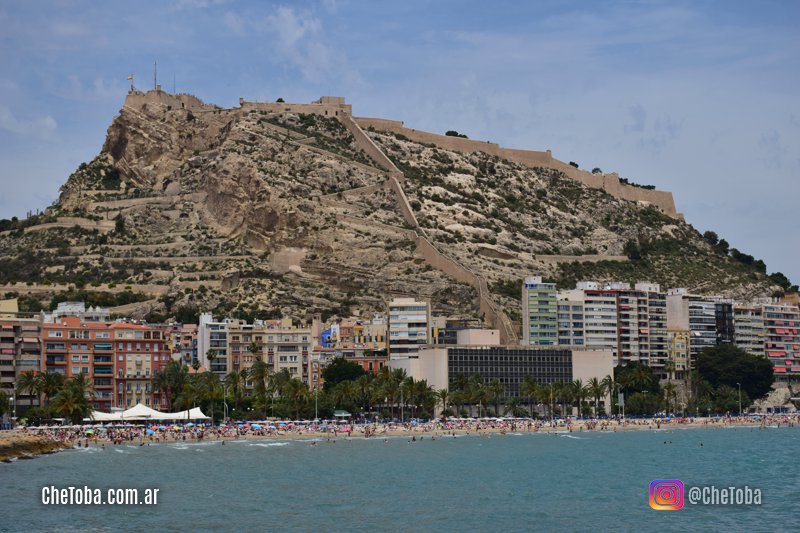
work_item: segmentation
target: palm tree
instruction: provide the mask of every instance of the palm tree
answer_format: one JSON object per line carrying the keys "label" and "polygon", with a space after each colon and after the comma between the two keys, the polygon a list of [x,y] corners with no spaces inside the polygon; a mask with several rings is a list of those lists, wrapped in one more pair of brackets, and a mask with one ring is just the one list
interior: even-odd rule
{"label": "palm tree", "polygon": [[210,402],[211,419],[213,425],[214,419],[214,408],[217,399],[218,401],[222,388],[221,383],[218,375],[213,372],[205,372],[205,373],[198,375],[199,384],[201,393],[201,399],[206,400]]}
{"label": "palm tree", "polygon": [[234,396],[234,407],[238,412],[241,394],[244,387],[244,381],[242,376],[239,372],[233,371],[225,376],[225,383],[228,388],[230,388]]}
{"label": "palm tree", "polygon": [[582,416],[582,409],[583,403],[587,396],[588,396],[588,392],[581,379],[576,379],[572,381],[570,386],[572,399],[577,402],[577,415],[578,417]]}
{"label": "palm tree", "polygon": [[[292,378],[284,385],[283,392],[284,395],[294,407],[295,415],[295,420],[300,420],[300,407],[309,401],[310,393],[308,387],[304,382],[296,378]],[[353,381],[340,383],[340,385],[347,383],[354,385]]]}
{"label": "palm tree", "polygon": [[650,369],[643,365],[639,365],[636,369],[633,375],[632,380],[632,385],[634,385],[641,390],[644,390],[650,386],[652,379],[652,375]]}
{"label": "palm tree", "polygon": [[65,381],[65,375],[51,371],[45,371],[40,374],[42,392],[45,394],[45,406],[49,405],[50,398],[56,395],[64,387]]}
{"label": "palm tree", "polygon": [[564,404],[568,404],[571,405],[573,399],[571,382],[565,382],[559,381],[554,383],[554,392],[558,401],[561,406],[561,415],[564,416],[566,415],[564,407]]}
{"label": "palm tree", "polygon": [[613,375],[607,375],[602,379],[601,384],[606,392],[611,395],[611,405],[610,407],[611,411],[607,414],[611,415],[614,411],[616,396],[619,385],[614,379]]}
{"label": "palm tree", "polygon": [[435,392],[442,407],[442,416],[447,411],[448,407],[448,401],[450,397],[450,392],[446,389],[441,389]]}
{"label": "palm tree", "polygon": [[175,360],[171,360],[160,370],[155,373],[151,381],[154,389],[161,391],[166,391],[169,405],[167,409],[171,409],[178,396],[182,391],[189,379],[188,367]]}
{"label": "palm tree", "polygon": [[363,412],[369,412],[371,407],[370,402],[372,395],[372,384],[374,377],[370,374],[359,377],[355,382],[355,386],[357,393],[357,400],[359,405]]}
{"label": "palm tree", "polygon": [[29,407],[33,402],[33,398],[34,394],[38,400],[41,393],[43,384],[39,374],[32,370],[28,370],[20,374],[20,375],[17,379],[17,390],[24,395],[26,392],[29,397]]}
{"label": "palm tree", "polygon": [[528,399],[527,400],[528,410],[531,415],[533,414],[532,405],[532,399],[537,398],[538,400],[539,385],[535,379],[530,375],[524,377],[520,387],[520,394]]}
{"label": "palm tree", "polygon": [[270,374],[269,366],[257,357],[250,369],[250,379],[253,383],[254,392],[256,399],[260,401],[264,408],[264,419],[268,418],[266,412],[267,406],[266,398],[267,392],[267,384],[269,380]]}
{"label": "palm tree", "polygon": [[74,377],[53,397],[53,406],[56,412],[71,420],[72,424],[81,424],[84,418],[88,417],[92,411],[90,400],[94,395],[91,384],[82,372]]}
{"label": "palm tree", "polygon": [[514,417],[528,416],[528,412],[524,408],[519,405],[519,398],[512,397],[507,403],[504,411],[504,415],[508,415],[509,413]]}
{"label": "palm tree", "polygon": [[488,386],[488,391],[491,395],[494,401],[495,411],[495,416],[500,416],[499,406],[501,398],[502,398],[505,392],[505,386],[497,379],[493,379]]}
{"label": "palm tree", "polygon": [[183,409],[188,410],[194,407],[204,399],[204,390],[199,378],[200,374],[195,374],[184,386],[175,400],[175,405],[179,406]]}
{"label": "palm tree", "polygon": [[213,371],[212,366],[213,366],[213,362],[216,358],[216,353],[210,348],[209,348],[206,353],[206,359],[208,360],[209,364],[209,371]]}
{"label": "palm tree", "polygon": [[598,406],[600,401],[600,397],[604,395],[605,389],[603,385],[596,377],[592,377],[589,381],[587,387],[589,392],[594,399],[594,414],[596,418],[598,411]]}

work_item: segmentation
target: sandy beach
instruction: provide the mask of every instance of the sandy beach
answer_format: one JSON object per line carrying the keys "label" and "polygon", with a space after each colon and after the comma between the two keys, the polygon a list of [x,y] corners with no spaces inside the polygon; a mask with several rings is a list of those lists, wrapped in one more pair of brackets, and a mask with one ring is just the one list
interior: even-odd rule
{"label": "sandy beach", "polygon": [[454,437],[472,435],[502,435],[510,433],[544,433],[644,431],[695,428],[699,429],[795,427],[800,419],[794,415],[770,415],[757,418],[750,416],[740,417],[621,419],[560,420],[555,423],[536,420],[507,420],[439,421],[417,424],[408,423],[362,424],[350,426],[323,426],[299,424],[283,429],[255,429],[234,424],[228,426],[206,427],[167,426],[163,429],[150,430],[146,427],[68,427],[22,428],[4,432],[0,437],[0,461],[8,461],[14,458],[24,458],[74,447],[105,447],[134,444],[144,446],[181,442],[193,443],[204,442],[223,442],[239,440],[307,440],[311,443],[364,438],[375,439],[405,437],[410,439]]}

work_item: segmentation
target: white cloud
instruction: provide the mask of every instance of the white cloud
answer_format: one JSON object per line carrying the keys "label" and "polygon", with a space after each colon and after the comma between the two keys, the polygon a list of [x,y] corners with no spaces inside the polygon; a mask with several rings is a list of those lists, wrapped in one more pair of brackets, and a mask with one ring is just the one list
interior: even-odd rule
{"label": "white cloud", "polygon": [[0,129],[6,130],[17,135],[25,136],[29,136],[45,140],[52,139],[57,129],[57,122],[50,116],[27,120],[22,120],[18,118],[5,106],[0,106]]}
{"label": "white cloud", "polygon": [[304,79],[311,82],[319,82],[329,78],[336,73],[340,80],[357,81],[360,77],[348,66],[344,55],[324,43],[322,37],[322,24],[319,19],[307,12],[297,12],[293,9],[282,5],[276,10],[275,14],[268,16],[265,20],[265,30],[275,35],[279,52],[289,63],[294,65],[301,73]]}

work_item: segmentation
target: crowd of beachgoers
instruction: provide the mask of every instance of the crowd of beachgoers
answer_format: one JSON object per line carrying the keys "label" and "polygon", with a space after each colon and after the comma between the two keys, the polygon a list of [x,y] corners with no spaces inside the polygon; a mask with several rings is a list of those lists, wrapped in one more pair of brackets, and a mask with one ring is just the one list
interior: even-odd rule
{"label": "crowd of beachgoers", "polygon": [[124,425],[43,426],[17,428],[20,434],[42,436],[81,447],[132,444],[145,445],[181,441],[194,442],[268,438],[316,438],[329,439],[359,437],[371,438],[375,437],[429,435],[433,437],[473,434],[536,432],[566,432],[662,429],[685,427],[711,428],[729,426],[770,427],[795,427],[800,419],[798,414],[775,414],[736,416],[585,419],[536,420],[532,419],[444,419],[428,421],[351,423],[347,422],[264,422],[258,423],[236,422],[213,426],[192,423]]}

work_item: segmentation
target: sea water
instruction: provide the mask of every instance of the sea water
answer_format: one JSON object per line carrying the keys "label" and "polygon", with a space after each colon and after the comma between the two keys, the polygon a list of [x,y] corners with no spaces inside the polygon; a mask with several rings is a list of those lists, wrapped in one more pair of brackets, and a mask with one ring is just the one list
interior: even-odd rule
{"label": "sea water", "polygon": [[[66,451],[30,460],[0,465],[0,531],[189,531],[193,530],[280,531],[492,531],[800,531],[800,428],[720,428],[536,434],[529,433],[432,439],[427,436],[412,443],[406,437],[309,441],[239,441],[139,446],[124,445]],[[761,489],[762,503],[758,506],[703,506],[686,503],[680,511],[655,511],[649,507],[648,486],[654,479],[679,479],[689,486],[748,487]],[[156,506],[44,506],[40,500],[43,486],[102,488],[160,488]]]}

